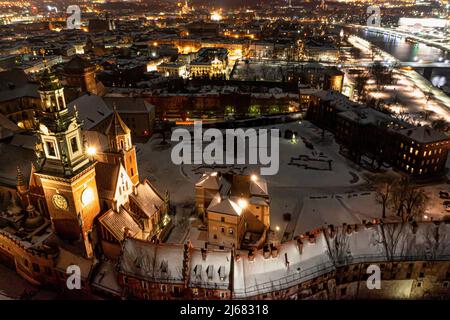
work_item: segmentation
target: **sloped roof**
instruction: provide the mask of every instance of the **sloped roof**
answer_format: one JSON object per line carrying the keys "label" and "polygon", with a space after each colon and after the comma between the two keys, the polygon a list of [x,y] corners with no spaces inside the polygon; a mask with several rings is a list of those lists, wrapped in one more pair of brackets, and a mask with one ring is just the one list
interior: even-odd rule
{"label": "sloped roof", "polygon": [[442,132],[433,129],[427,126],[420,126],[422,127],[417,127],[400,130],[398,132],[402,135],[412,139],[420,143],[431,143],[446,140],[450,140],[450,137]]}
{"label": "sloped roof", "polygon": [[216,172],[207,172],[206,174],[205,172],[196,184],[196,187],[202,187],[207,189],[218,190],[219,190],[221,185],[220,181],[220,177],[218,173]]}
{"label": "sloped roof", "polygon": [[231,256],[231,251],[219,250],[208,250],[204,260],[201,249],[195,248],[191,249],[189,286],[194,287],[228,289],[230,281],[230,273],[232,257]]}
{"label": "sloped roof", "polygon": [[10,70],[0,72],[0,101],[4,101],[13,100],[22,97],[30,97],[39,98],[38,88],[38,84],[31,82],[23,70]]}
{"label": "sloped roof", "polygon": [[223,199],[221,197],[218,193],[213,199],[207,209],[207,211],[210,211],[218,213],[236,216],[240,216],[242,213],[242,208],[233,200],[227,197]]}
{"label": "sloped roof", "polygon": [[111,116],[112,112],[105,103],[102,98],[96,95],[92,94],[85,94],[70,102],[68,105],[70,112],[73,112],[76,105],[79,117],[83,122],[83,130],[89,130],[107,118]]}
{"label": "sloped roof", "polygon": [[250,183],[250,192],[252,195],[267,196],[268,196],[268,191],[267,184],[266,180],[260,177],[259,177],[254,180],[251,180]]}
{"label": "sloped roof", "polygon": [[148,217],[152,217],[157,212],[164,202],[163,198],[159,195],[155,188],[152,186],[148,180],[145,180],[144,183],[141,183],[136,186],[137,194],[130,194],[130,197]]}
{"label": "sloped roof", "polygon": [[146,241],[139,240],[131,238],[126,238],[123,245],[123,248],[119,263],[119,272],[155,282],[176,283],[183,283],[183,268],[184,246],[176,244],[156,244]]}
{"label": "sloped roof", "polygon": [[108,230],[109,230],[114,237],[119,241],[124,241],[124,236],[125,228],[127,228],[133,238],[140,235],[141,230],[138,225],[133,219],[128,211],[122,206],[121,206],[118,213],[117,211],[111,209],[105,213],[99,218],[99,222]]}
{"label": "sloped roof", "polygon": [[116,110],[113,111],[113,116],[108,127],[105,132],[106,135],[113,136],[123,135],[128,134],[131,132],[130,130],[123,121],[120,116]]}

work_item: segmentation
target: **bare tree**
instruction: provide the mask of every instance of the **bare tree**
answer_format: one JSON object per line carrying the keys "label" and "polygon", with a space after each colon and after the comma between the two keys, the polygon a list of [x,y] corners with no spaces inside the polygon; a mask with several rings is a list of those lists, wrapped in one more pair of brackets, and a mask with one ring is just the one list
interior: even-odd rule
{"label": "bare tree", "polygon": [[393,208],[396,212],[397,216],[401,217],[403,222],[408,222],[415,221],[417,216],[423,212],[427,204],[429,199],[424,190],[412,184],[409,178],[403,178],[397,182],[392,190],[392,199],[391,203]]}
{"label": "bare tree", "polygon": [[395,184],[395,180],[393,178],[389,177],[384,177],[380,179],[379,178],[376,189],[376,201],[380,204],[382,205],[382,219],[386,218],[386,210],[391,199],[392,195],[392,188],[393,190]]}
{"label": "bare tree", "polygon": [[450,130],[450,126],[449,122],[448,122],[443,118],[439,118],[441,119],[434,120],[431,125],[432,125],[432,128],[438,131],[442,132],[446,132]]}
{"label": "bare tree", "polygon": [[336,267],[346,262],[349,256],[349,246],[348,237],[346,233],[346,226],[345,223],[342,227],[334,228],[331,225],[328,229],[324,228],[323,231],[327,244],[328,250],[327,248],[327,253],[330,259]]}
{"label": "bare tree", "polygon": [[383,250],[387,260],[393,261],[395,257],[402,256],[404,255],[408,244],[407,237],[407,223],[391,223],[387,224],[381,223],[377,230],[380,236],[377,242],[380,244],[382,244]]}

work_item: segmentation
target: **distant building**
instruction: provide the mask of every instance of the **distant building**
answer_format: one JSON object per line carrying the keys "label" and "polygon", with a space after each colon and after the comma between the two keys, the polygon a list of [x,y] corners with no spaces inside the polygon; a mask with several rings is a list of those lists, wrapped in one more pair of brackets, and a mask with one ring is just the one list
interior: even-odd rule
{"label": "distant building", "polygon": [[95,72],[96,72],[96,66],[79,56],[76,56],[64,65],[64,70],[63,74],[68,86],[73,87],[79,88],[80,92],[84,93],[88,92],[97,95],[101,95],[103,90],[99,90]]}
{"label": "distant building", "polygon": [[12,70],[0,72],[0,113],[7,117],[10,120],[21,128],[30,129],[34,127],[34,113],[40,104],[40,101],[38,91],[38,84],[31,82],[25,72],[20,70]]}
{"label": "distant building", "polygon": [[304,53],[307,59],[311,59],[317,61],[323,61],[338,62],[340,54],[339,50],[331,40],[327,38],[307,38],[304,43]]}
{"label": "distant building", "polygon": [[197,58],[190,63],[190,77],[205,77],[210,78],[219,77],[223,77],[227,76],[228,60],[228,53],[227,49],[221,48],[202,48],[198,53]]}
{"label": "distant building", "polygon": [[187,72],[186,65],[181,63],[162,63],[157,66],[157,71],[167,77],[171,77],[178,78],[185,77],[187,76]]}
{"label": "distant building", "polygon": [[328,129],[336,135],[336,139],[341,143],[343,148],[342,152],[346,153],[355,161],[360,162],[363,157],[367,157],[380,168],[385,163],[392,165],[397,169],[417,177],[425,177],[440,176],[445,173],[445,165],[450,147],[450,137],[427,126],[417,127],[413,126],[396,119],[387,114],[351,101],[341,94],[321,90],[309,93],[311,100],[307,113],[307,117],[320,126]]}

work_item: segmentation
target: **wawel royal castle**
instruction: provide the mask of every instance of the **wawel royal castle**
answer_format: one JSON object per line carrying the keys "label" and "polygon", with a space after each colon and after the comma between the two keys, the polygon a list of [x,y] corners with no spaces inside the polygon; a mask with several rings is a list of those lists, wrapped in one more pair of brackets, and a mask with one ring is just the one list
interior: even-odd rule
{"label": "wawel royal castle", "polygon": [[[36,286],[52,286],[63,291],[67,290],[67,267],[77,265],[81,272],[81,290],[102,296],[118,298],[161,299],[299,299],[307,298],[328,299],[369,298],[449,298],[450,266],[450,224],[443,222],[388,224],[378,221],[364,222],[360,225],[325,226],[281,244],[264,244],[243,251],[239,226],[247,222],[242,219],[227,229],[231,246],[196,248],[189,242],[182,244],[163,244],[172,224],[169,217],[169,197],[166,191],[161,194],[147,180],[139,178],[135,147],[132,143],[130,130],[115,111],[105,132],[109,145],[103,150],[93,150],[85,143],[76,109],[71,113],[66,105],[63,88],[54,74],[46,70],[39,86],[41,107],[36,116],[36,155],[28,178],[18,166],[16,189],[1,198],[8,203],[0,214],[0,262],[16,270],[18,274]],[[257,217],[254,222],[264,235],[265,226],[269,223],[269,200],[262,181],[256,181],[249,188],[260,190],[258,204],[249,203]],[[375,264],[381,268],[382,288],[369,290],[366,284],[368,266]],[[212,238],[221,230],[220,222],[229,218],[221,210],[211,234]],[[219,202],[216,196],[208,207],[212,213]],[[205,184],[204,177],[196,186]]]}

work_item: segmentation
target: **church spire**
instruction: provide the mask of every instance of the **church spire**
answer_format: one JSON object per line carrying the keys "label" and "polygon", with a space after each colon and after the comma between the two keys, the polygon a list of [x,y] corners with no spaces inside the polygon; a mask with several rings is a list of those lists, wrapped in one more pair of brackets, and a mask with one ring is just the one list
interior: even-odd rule
{"label": "church spire", "polygon": [[131,131],[124,122],[117,111],[114,104],[114,109],[111,121],[105,132],[108,137],[110,144],[110,150],[114,152],[127,151],[132,147],[131,142]]}

